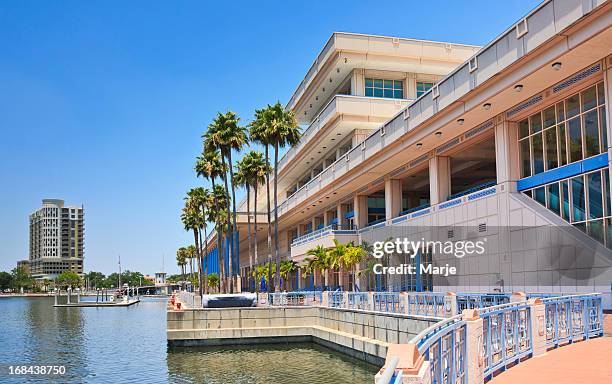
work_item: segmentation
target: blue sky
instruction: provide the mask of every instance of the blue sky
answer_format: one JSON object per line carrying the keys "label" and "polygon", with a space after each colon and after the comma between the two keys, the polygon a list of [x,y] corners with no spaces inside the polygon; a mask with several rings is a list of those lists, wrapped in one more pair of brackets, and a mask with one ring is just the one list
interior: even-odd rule
{"label": "blue sky", "polygon": [[17,260],[28,256],[28,214],[40,206],[42,198],[63,198],[70,204],[86,205],[85,269],[113,272],[120,254],[124,268],[151,273],[161,269],[164,254],[166,272],[175,273],[175,249],[191,241],[191,235],[183,230],[179,218],[183,195],[190,187],[203,184],[192,172],[194,159],[201,149],[200,136],[216,111],[234,110],[248,123],[255,108],[277,101],[286,102],[333,31],[344,31],[484,45],[537,5],[538,1],[336,1],[332,2],[242,1],[207,2],[199,1],[158,2],[148,1],[42,1],[2,0],[0,8],[0,270],[12,270]]}

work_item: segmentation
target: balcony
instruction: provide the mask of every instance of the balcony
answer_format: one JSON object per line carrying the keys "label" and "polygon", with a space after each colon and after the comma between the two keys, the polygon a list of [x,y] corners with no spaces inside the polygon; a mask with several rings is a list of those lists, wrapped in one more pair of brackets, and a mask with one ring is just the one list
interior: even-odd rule
{"label": "balcony", "polygon": [[304,259],[307,251],[320,245],[324,247],[330,247],[334,245],[334,239],[344,244],[351,242],[358,243],[358,231],[352,227],[333,224],[294,239],[291,245],[291,258],[298,262]]}
{"label": "balcony", "polygon": [[[333,121],[337,116],[342,115],[364,116],[376,118],[377,117],[383,121],[388,119],[395,115],[412,101],[408,99],[398,99],[370,97],[347,95],[335,95],[314,119],[312,123],[303,131],[301,140],[296,146],[288,150],[279,162],[279,170],[282,173],[286,166],[311,143],[313,139],[318,139],[323,135],[330,132],[325,132],[329,122]],[[373,128],[377,126],[375,122]]]}

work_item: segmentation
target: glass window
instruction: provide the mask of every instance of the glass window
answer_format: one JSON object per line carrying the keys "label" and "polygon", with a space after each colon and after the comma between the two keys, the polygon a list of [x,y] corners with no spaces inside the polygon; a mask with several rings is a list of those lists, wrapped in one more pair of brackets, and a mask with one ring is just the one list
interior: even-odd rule
{"label": "glass window", "polygon": [[580,123],[580,118],[577,117],[568,121],[569,128],[569,138],[570,162],[574,162],[582,159],[582,139]]}
{"label": "glass window", "polygon": [[598,105],[602,105],[605,103],[604,84],[601,82],[597,84],[597,93]]}
{"label": "glass window", "polygon": [[567,118],[570,118],[575,116],[579,114],[580,110],[579,102],[579,98],[578,94],[577,94],[570,97],[565,100],[565,109],[567,114]]}
{"label": "glass window", "polygon": [[598,170],[597,172],[591,173],[587,175],[588,189],[589,207],[589,211],[588,209],[590,219],[599,218],[603,217],[602,192],[601,178],[601,174]]}
{"label": "glass window", "polygon": [[558,167],[557,148],[557,136],[556,127],[547,129],[544,133],[545,134],[546,156],[546,169],[549,170]]}
{"label": "glass window", "polygon": [[606,241],[607,247],[612,249],[612,218],[609,218],[605,220],[606,234]]}
{"label": "glass window", "polygon": [[597,110],[591,110],[583,115],[584,134],[585,152],[585,157],[589,157],[600,153],[599,146],[599,137],[597,117]]}
{"label": "glass window", "polygon": [[560,102],[556,104],[557,120],[558,124],[559,123],[565,120],[564,106],[564,102]]}
{"label": "glass window", "polygon": [[559,189],[559,185],[558,183],[554,183],[547,186],[548,202],[548,208],[555,212],[555,213],[559,215],[560,213],[560,202]]}
{"label": "glass window", "polygon": [[585,218],[585,205],[586,207],[585,199],[584,180],[583,176],[579,176],[571,179],[572,191],[572,222],[583,221]]}
{"label": "glass window", "polygon": [[518,123],[519,129],[519,138],[524,138],[528,136],[529,136],[529,124],[527,119],[523,120]]}
{"label": "glass window", "polygon": [[533,167],[533,173],[536,174],[540,173],[544,171],[543,147],[542,138],[542,134],[537,134],[532,136],[532,145]]}
{"label": "glass window", "polygon": [[544,186],[539,188],[535,189],[535,200],[539,202],[541,204],[545,206],[546,206],[546,194]]}
{"label": "glass window", "polygon": [[611,214],[611,210],[610,189],[610,181],[609,170],[605,168],[604,172],[604,176],[605,202],[606,202],[605,211],[606,216],[610,216]]}
{"label": "glass window", "polygon": [[608,147],[607,132],[606,117],[605,107],[600,107],[599,110],[599,130],[601,131],[601,135],[602,143],[601,150],[602,152],[606,152]]}
{"label": "glass window", "polygon": [[417,98],[419,97],[433,87],[433,83],[429,82],[416,82],[416,94]]}
{"label": "glass window", "polygon": [[403,98],[403,81],[393,80],[381,79],[365,78],[365,96],[372,97],[399,98]]}
{"label": "glass window", "polygon": [[566,134],[565,123],[562,123],[558,126],[559,130],[559,145],[560,151],[559,155],[560,159],[560,165],[562,166],[568,163],[567,159],[566,138]]}
{"label": "glass window", "polygon": [[568,181],[566,180],[561,182],[562,196],[563,203],[562,216],[565,220],[570,221],[570,201],[569,194]]}
{"label": "glass window", "polygon": [[596,88],[597,87],[593,86],[580,93],[581,95],[581,111],[584,112],[589,110],[593,108],[597,105]]}
{"label": "glass window", "polygon": [[526,177],[531,176],[530,155],[530,141],[528,137],[527,139],[521,140],[520,143],[521,169],[521,173],[522,177]]}
{"label": "glass window", "polygon": [[587,224],[587,231],[588,235],[592,237],[596,240],[602,243],[604,243],[604,227],[603,220],[595,220],[593,221],[589,221]]}
{"label": "glass window", "polygon": [[529,117],[531,130],[531,133],[536,133],[542,130],[542,125],[541,112],[536,114]]}
{"label": "glass window", "polygon": [[556,121],[555,112],[555,106],[552,106],[544,110],[543,114],[544,122],[544,128],[547,128],[552,126],[555,125]]}

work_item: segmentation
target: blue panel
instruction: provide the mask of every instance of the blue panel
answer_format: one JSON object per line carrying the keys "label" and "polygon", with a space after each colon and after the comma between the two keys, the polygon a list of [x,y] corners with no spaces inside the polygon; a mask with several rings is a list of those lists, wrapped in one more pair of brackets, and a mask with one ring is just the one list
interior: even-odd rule
{"label": "blue panel", "polygon": [[345,218],[348,218],[346,219],[354,217],[354,211],[350,211],[345,214]]}
{"label": "blue panel", "polygon": [[368,213],[386,213],[385,208],[375,207],[372,207],[368,208]]}
{"label": "blue panel", "polygon": [[608,157],[607,152],[599,155],[561,167],[557,168],[529,177],[517,181],[517,189],[521,191],[529,189],[553,182],[575,176],[587,172],[602,168],[608,165]]}
{"label": "blue panel", "polygon": [[586,173],[587,172],[592,171],[608,166],[608,157],[607,152],[599,155],[586,159],[582,161],[582,171]]}
{"label": "blue panel", "polygon": [[335,218],[331,220],[331,224],[337,224],[339,223],[339,219],[337,218]]}

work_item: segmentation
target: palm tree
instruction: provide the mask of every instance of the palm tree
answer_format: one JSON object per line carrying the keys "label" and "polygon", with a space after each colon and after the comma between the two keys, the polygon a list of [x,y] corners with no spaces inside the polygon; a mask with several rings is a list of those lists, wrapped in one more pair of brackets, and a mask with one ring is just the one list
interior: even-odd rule
{"label": "palm tree", "polygon": [[[193,231],[195,247],[198,253],[200,248],[199,241],[200,241],[199,234],[199,230],[204,224],[204,218],[200,210],[193,205],[188,202],[184,208],[181,215],[181,219],[183,223],[184,227],[186,231]],[[201,294],[202,286],[201,288],[201,284],[199,288]]]}
{"label": "palm tree", "polygon": [[[238,256],[234,236],[237,230],[236,217],[235,189],[234,184],[234,176],[232,158],[232,151],[240,151],[247,142],[247,138],[246,129],[238,124],[240,119],[234,112],[229,111],[224,114],[219,112],[214,120],[209,126],[207,131],[204,136],[209,148],[215,148],[221,151],[223,167],[228,170],[230,174],[230,178],[232,195],[231,202],[232,204],[231,211],[233,215],[233,223],[230,223],[230,208],[228,203],[228,210],[227,214],[230,244],[229,273],[232,283],[230,286],[230,292],[233,293],[233,258]],[[226,192],[229,197],[229,188],[227,175],[225,175],[224,181]],[[227,167],[225,167],[225,161],[227,158]]]}
{"label": "palm tree", "polygon": [[[271,124],[271,114],[269,108],[255,110],[255,118],[249,125],[249,133],[252,140],[259,143],[264,146],[265,154],[265,164],[270,165],[269,157],[270,137],[268,132],[268,128]],[[271,211],[270,188],[270,171],[265,174],[266,191],[267,213],[267,231],[268,267],[268,281],[271,281],[272,277],[272,269],[271,264],[272,252],[271,235],[272,231],[271,224]],[[270,290],[268,286],[268,291]]]}
{"label": "palm tree", "polygon": [[184,269],[186,265],[186,251],[185,247],[181,247],[177,250],[176,257],[177,265],[181,268],[181,272],[182,278],[181,277],[182,283],[183,288],[184,290],[184,277],[185,273]]}
{"label": "palm tree", "polygon": [[[266,160],[261,152],[252,151],[250,152],[251,162],[251,182],[254,192],[254,205],[253,209],[254,217],[254,263],[257,264],[259,259],[258,256],[258,247],[257,234],[258,230],[257,223],[258,216],[257,212],[258,196],[259,185],[265,183],[267,178],[271,172],[271,168],[268,161]],[[269,193],[268,195],[268,203],[269,201]],[[256,285],[256,289],[258,292],[257,285]],[[268,220],[269,218],[269,211],[268,213]]]}
{"label": "palm tree", "polygon": [[346,248],[341,260],[342,263],[345,268],[350,270],[353,274],[352,290],[356,292],[356,281],[357,277],[356,266],[366,259],[368,255],[364,247],[360,246],[356,246],[351,243],[349,243]]}
{"label": "palm tree", "polygon": [[208,267],[207,246],[206,242],[207,236],[207,212],[210,208],[211,195],[208,189],[201,187],[197,187],[188,192],[189,199],[193,200],[191,203],[201,212],[204,219],[203,227],[204,233],[203,237],[200,228],[200,249],[195,254],[198,259],[198,285],[203,288],[204,293],[207,294],[208,290],[207,284],[204,283],[207,281]]}
{"label": "palm tree", "polygon": [[215,227],[217,234],[218,255],[217,253],[218,260],[218,264],[220,267],[220,282],[223,288],[223,292],[225,293],[227,288],[226,284],[225,261],[223,255],[222,239],[224,235],[227,239],[227,234],[229,230],[229,226],[226,220],[227,214],[227,206],[229,198],[225,191],[224,187],[220,185],[216,185],[214,190],[212,192],[212,198],[216,206],[221,207],[217,210],[209,210],[210,218],[209,216],[209,221],[215,223]]}
{"label": "palm tree", "polygon": [[[202,208],[205,198],[203,188],[199,187],[197,188],[193,188],[187,192],[186,203],[186,207],[198,213],[201,217],[197,230],[198,240],[193,251],[192,256],[198,260],[198,284],[199,288],[198,291],[201,296],[203,292],[202,267],[202,263],[203,255],[202,257],[201,243],[206,240],[202,238],[202,229],[206,224],[204,211]],[[193,278],[193,269],[191,272],[191,278]],[[192,266],[190,258],[190,269]]]}
{"label": "palm tree", "polygon": [[283,148],[288,145],[291,146],[297,145],[300,139],[301,131],[296,119],[293,111],[285,110],[278,101],[276,104],[270,107],[273,117],[271,126],[269,128],[270,143],[274,148],[274,188],[273,192],[274,200],[274,224],[275,242],[276,274],[275,290],[279,291],[280,273],[279,236],[278,231],[278,171],[279,149]]}
{"label": "palm tree", "polygon": [[[219,192],[216,183],[216,179],[225,175],[224,167],[221,161],[221,156],[217,150],[210,150],[205,150],[197,159],[195,169],[197,176],[202,176],[211,181],[212,190],[211,195],[212,206],[209,207],[209,216],[207,221],[212,222],[216,230],[217,229],[221,226],[218,222],[219,217],[218,214],[225,211],[223,208],[227,206],[219,202]],[[220,279],[224,278],[223,258],[221,257],[222,253],[222,238],[221,233],[218,229],[217,232],[217,245],[220,274]],[[206,148],[206,142],[204,146]]]}
{"label": "palm tree", "polygon": [[328,252],[326,248],[320,245],[319,245],[314,248],[307,251],[306,254],[313,257],[311,263],[313,263],[307,266],[312,269],[312,273],[318,268],[322,274],[325,273],[324,280],[325,285],[327,285],[327,274],[326,272],[329,268],[329,259]]}
{"label": "palm tree", "polygon": [[[286,284],[286,280],[287,280],[290,273],[294,273],[297,269],[297,264],[295,261],[289,260],[283,260],[280,265],[280,275],[283,280],[283,283]],[[282,286],[281,289],[283,288]]]}
{"label": "palm tree", "polygon": [[193,276],[193,259],[197,257],[198,257],[197,251],[194,245],[190,245],[186,247],[186,251],[187,257],[189,261],[190,273],[190,277],[192,280]]}
{"label": "palm tree", "polygon": [[[236,165],[237,170],[234,176],[234,180],[237,186],[243,186],[246,190],[247,212],[247,236],[249,259],[249,270],[252,269],[253,264],[253,260],[251,240],[251,235],[250,204],[250,194],[251,186],[250,188],[251,176],[251,160],[248,152]],[[251,282],[250,279],[247,283],[250,288],[251,286]]]}

